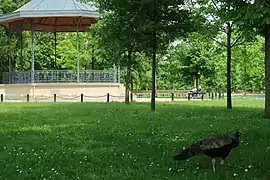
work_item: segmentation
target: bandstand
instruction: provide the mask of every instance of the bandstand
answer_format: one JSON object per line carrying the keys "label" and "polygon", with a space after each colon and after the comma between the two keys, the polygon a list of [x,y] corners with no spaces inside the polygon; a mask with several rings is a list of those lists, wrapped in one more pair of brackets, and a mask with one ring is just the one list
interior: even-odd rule
{"label": "bandstand", "polygon": [[[9,37],[13,34],[22,41],[23,41],[22,34],[23,31],[31,31],[31,70],[27,71],[15,70],[12,57],[9,58],[9,72],[3,72],[3,84],[0,85],[0,94],[4,94],[6,96],[21,96],[30,95],[31,99],[35,100],[40,96],[46,96],[51,97],[52,95],[76,97],[83,93],[93,96],[103,96],[109,93],[114,95],[115,97],[124,95],[125,91],[124,85],[120,83],[120,69],[114,66],[113,70],[80,70],[80,64],[79,53],[78,34],[82,32],[87,32],[92,24],[96,23],[99,17],[99,14],[96,8],[78,0],[33,0],[11,13],[0,16],[0,25],[5,27],[9,33]],[[34,35],[36,31],[41,32],[50,32],[54,33],[55,54],[55,62],[56,58],[57,32],[76,32],[77,38],[76,45],[77,49],[76,70],[36,70],[35,67],[35,58]]]}

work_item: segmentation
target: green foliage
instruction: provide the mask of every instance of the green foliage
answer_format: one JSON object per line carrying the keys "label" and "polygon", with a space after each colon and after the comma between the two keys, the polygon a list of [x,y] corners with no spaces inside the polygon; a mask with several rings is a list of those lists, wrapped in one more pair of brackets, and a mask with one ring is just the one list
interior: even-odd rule
{"label": "green foliage", "polygon": [[27,2],[29,1],[27,0],[1,0],[0,3],[0,14],[4,14],[12,12],[18,8],[20,7]]}
{"label": "green foliage", "polygon": [[232,67],[233,79],[232,84],[233,89],[237,89],[258,90],[264,90],[265,75],[264,74],[264,51],[263,47],[264,41],[262,37],[256,36],[257,40],[253,43],[247,44],[245,44],[238,48],[235,48],[232,52],[236,54],[233,57]]}
{"label": "green foliage", "polygon": [[257,0],[253,1],[247,0],[238,1],[226,0],[222,0],[223,2],[232,4],[234,8],[230,13],[230,17],[234,19],[237,23],[242,25],[243,29],[247,32],[257,31],[256,32],[261,35],[264,35],[264,28],[265,24],[269,23],[270,12],[268,6],[269,8],[269,1],[265,0]]}
{"label": "green foliage", "polygon": [[182,56],[182,60],[180,56],[178,59],[181,59],[180,64],[180,73],[182,74],[182,78],[187,82],[188,82],[192,83],[194,79],[199,80],[203,75],[205,79],[206,78],[210,78],[214,76],[215,74],[213,61],[211,59],[214,52],[213,46],[209,44],[210,42],[203,41],[202,36],[201,38],[198,34],[194,34],[194,36],[189,38],[189,41],[187,45],[186,43],[186,50]]}

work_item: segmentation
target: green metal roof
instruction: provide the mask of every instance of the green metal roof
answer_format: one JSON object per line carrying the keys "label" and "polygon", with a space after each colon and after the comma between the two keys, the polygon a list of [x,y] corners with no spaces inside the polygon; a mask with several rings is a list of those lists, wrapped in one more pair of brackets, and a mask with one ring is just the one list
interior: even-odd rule
{"label": "green metal roof", "polygon": [[25,31],[30,29],[29,25],[29,21],[31,18],[34,22],[35,29],[41,31],[86,31],[90,25],[96,22],[99,16],[98,9],[93,6],[78,0],[32,0],[12,13],[0,16],[0,25],[8,27],[8,24],[11,23],[21,21],[25,24],[23,28]]}

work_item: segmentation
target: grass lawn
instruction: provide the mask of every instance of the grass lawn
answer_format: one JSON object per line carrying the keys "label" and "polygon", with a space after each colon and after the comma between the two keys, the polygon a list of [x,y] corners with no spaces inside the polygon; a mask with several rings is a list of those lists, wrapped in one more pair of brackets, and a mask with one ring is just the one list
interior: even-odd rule
{"label": "grass lawn", "polygon": [[[193,180],[239,179],[244,180],[258,179],[263,180],[270,179],[270,120],[263,119],[261,115],[263,111],[264,104],[263,100],[240,100],[234,99],[234,110],[225,109],[225,100],[217,101],[162,103],[157,103],[157,114],[151,114],[149,103],[135,103],[128,106],[120,103],[26,103],[0,104],[0,179],[15,180],[47,179],[64,180],[76,179],[95,180],[167,180],[182,180],[186,179]],[[194,141],[207,136],[223,133],[233,133],[238,127],[242,133],[241,142],[239,148],[233,150],[229,158],[230,165],[221,166],[218,161],[215,175],[212,171],[211,159],[207,157],[195,157],[177,164],[172,161],[171,155]]]}

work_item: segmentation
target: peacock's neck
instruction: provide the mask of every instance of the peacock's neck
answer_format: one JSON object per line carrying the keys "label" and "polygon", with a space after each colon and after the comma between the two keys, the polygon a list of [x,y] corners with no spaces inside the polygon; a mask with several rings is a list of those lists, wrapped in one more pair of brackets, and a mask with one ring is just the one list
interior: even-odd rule
{"label": "peacock's neck", "polygon": [[236,147],[238,146],[240,142],[239,141],[239,137],[234,137],[233,140],[233,146]]}

